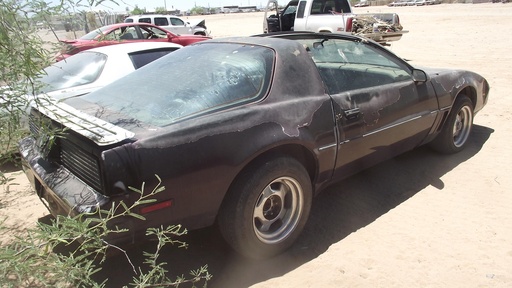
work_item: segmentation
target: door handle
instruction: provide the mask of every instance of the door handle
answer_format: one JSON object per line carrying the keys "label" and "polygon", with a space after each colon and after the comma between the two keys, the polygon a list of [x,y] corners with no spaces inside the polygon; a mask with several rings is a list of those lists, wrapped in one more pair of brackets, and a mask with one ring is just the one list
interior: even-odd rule
{"label": "door handle", "polygon": [[344,110],[345,119],[346,118],[348,120],[354,120],[358,118],[360,113],[360,109],[358,108],[352,108],[354,109]]}

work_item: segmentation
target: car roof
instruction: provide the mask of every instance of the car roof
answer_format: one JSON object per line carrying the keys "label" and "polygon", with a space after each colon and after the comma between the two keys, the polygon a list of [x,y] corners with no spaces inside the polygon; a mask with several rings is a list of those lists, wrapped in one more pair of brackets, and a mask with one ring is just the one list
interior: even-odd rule
{"label": "car roof", "polygon": [[127,17],[128,18],[136,19],[140,18],[149,17],[164,17],[177,18],[181,18],[179,17],[174,15],[156,14],[145,14],[143,15],[135,15]]}
{"label": "car roof", "polygon": [[249,36],[240,36],[220,38],[216,38],[205,41],[194,43],[194,45],[201,45],[211,43],[233,43],[248,44],[264,46],[279,50],[283,47],[291,47],[298,44],[294,39],[323,39],[327,38],[334,39],[342,39],[357,42],[370,41],[359,36],[333,33],[320,33],[304,31],[293,31],[291,32],[280,32],[260,34]]}
{"label": "car roof", "polygon": [[128,23],[122,22],[124,23],[118,23],[104,26],[99,28],[100,29],[107,27],[110,28],[115,28],[129,26],[137,25],[140,26],[146,26],[155,27],[160,29],[162,28],[155,25],[148,23]]}
{"label": "car roof", "polygon": [[183,46],[175,43],[165,42],[140,42],[136,43],[125,43],[100,47],[82,51],[79,53],[86,52],[98,52],[106,54],[113,53],[113,52],[118,53],[130,53],[142,50],[155,49],[171,47],[178,48],[182,48]]}

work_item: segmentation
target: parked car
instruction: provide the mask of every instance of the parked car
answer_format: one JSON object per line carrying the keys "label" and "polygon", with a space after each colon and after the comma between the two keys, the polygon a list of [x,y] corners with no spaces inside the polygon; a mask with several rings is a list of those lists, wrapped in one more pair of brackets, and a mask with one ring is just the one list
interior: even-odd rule
{"label": "parked car", "polygon": [[128,43],[121,45],[101,47],[83,51],[69,57],[64,61],[57,62],[43,70],[38,80],[42,85],[41,92],[56,99],[61,99],[79,96],[89,93],[102,87],[128,74],[165,55],[182,47],[178,44],[165,42],[141,42],[137,43]]}
{"label": "parked car", "polygon": [[169,42],[179,44],[184,46],[204,40],[211,39],[211,37],[199,35],[177,35],[154,25],[143,23],[119,23],[101,27],[75,40],[60,40],[64,45],[62,51],[56,56],[57,62],[81,51],[93,48],[124,43],[137,42]]}
{"label": "parked car", "polygon": [[148,227],[180,223],[189,229],[196,229],[216,223],[227,241],[235,250],[250,257],[261,258],[277,254],[288,248],[301,233],[309,214],[313,196],[331,183],[347,177],[370,166],[427,143],[444,154],[462,151],[468,142],[474,116],[488,101],[489,84],[482,76],[469,71],[446,69],[418,69],[375,42],[360,37],[338,34],[292,32],[288,34],[264,34],[257,37],[240,37],[205,41],[178,50],[90,94],[66,100],[32,111],[32,121],[50,119],[57,128],[67,128],[52,146],[43,145],[46,136],[33,125],[33,135],[20,141],[20,150],[25,173],[40,197],[48,202],[52,214],[74,215],[108,207],[121,201],[130,205],[140,196],[126,187],[143,187],[150,192],[157,184],[156,173],[167,190],[156,195],[156,201],[134,211],[147,219],[126,218],[114,224],[129,231],[107,240],[117,244],[135,239]]}
{"label": "parked car", "polygon": [[200,35],[209,36],[205,23],[205,19],[195,19],[190,21],[186,21],[177,16],[171,15],[149,14],[151,15],[136,15],[127,17],[124,22],[127,23],[147,23],[155,25],[172,32],[176,34],[189,34]]}
{"label": "parked car", "polygon": [[[145,65],[150,62],[182,47],[178,44],[163,42],[141,42],[120,45],[116,47],[108,46],[87,50],[74,55],[63,61],[58,62],[42,70],[34,86],[39,88],[38,92],[45,95],[38,95],[42,97],[51,97],[56,100],[84,95],[98,89],[115,80]],[[0,101],[1,106],[0,111],[0,118],[8,119],[10,113],[2,108],[6,106],[13,108],[17,106],[19,113],[21,126],[18,132],[28,134],[28,119],[23,112],[28,104],[33,101],[34,95],[25,95],[21,92],[17,93],[2,85],[0,88],[1,94]],[[9,143],[13,140],[0,137],[0,147],[7,151],[17,151],[17,147],[11,147],[4,143]],[[13,104],[6,104],[9,100]]]}
{"label": "parked car", "polygon": [[407,6],[408,2],[408,0],[396,0],[392,2],[387,5],[391,7],[396,7]]}

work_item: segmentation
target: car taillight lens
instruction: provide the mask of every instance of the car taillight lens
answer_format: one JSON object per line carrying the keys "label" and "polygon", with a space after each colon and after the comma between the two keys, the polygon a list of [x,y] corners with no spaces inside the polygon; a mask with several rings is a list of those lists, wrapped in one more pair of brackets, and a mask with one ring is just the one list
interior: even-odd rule
{"label": "car taillight lens", "polygon": [[346,32],[352,32],[353,20],[353,18],[348,18],[347,21],[345,29]]}

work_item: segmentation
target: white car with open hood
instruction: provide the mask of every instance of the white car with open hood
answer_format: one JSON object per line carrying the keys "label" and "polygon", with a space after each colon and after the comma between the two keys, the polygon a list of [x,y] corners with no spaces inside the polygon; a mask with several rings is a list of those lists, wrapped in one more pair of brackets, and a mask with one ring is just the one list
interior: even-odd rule
{"label": "white car with open hood", "polygon": [[147,23],[155,25],[167,30],[176,34],[188,34],[208,36],[209,33],[205,24],[205,19],[195,19],[188,21],[186,21],[179,17],[172,15],[164,15],[153,14],[149,15],[136,15],[127,17],[124,22],[127,23]]}

